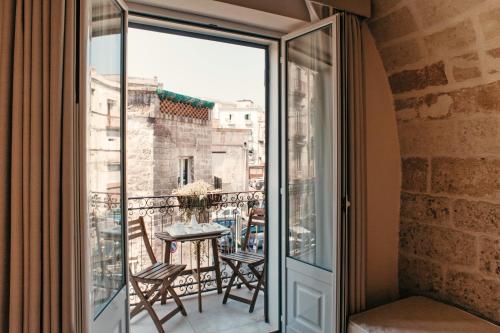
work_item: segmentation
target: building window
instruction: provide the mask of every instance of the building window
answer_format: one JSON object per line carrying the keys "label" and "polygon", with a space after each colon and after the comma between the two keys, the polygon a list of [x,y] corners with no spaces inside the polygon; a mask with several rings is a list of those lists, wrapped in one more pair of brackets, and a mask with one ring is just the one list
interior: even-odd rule
{"label": "building window", "polygon": [[250,120],[250,114],[245,114],[245,120]]}
{"label": "building window", "polygon": [[193,182],[194,178],[193,159],[193,157],[183,157],[179,159],[179,173],[178,182],[180,186],[186,185],[192,182]]}

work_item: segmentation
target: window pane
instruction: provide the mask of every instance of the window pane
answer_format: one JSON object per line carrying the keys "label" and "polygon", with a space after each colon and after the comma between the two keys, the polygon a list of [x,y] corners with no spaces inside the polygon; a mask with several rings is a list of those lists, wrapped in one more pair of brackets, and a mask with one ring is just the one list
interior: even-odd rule
{"label": "window pane", "polygon": [[332,27],[328,26],[289,41],[286,46],[287,56],[287,142],[288,188],[288,227],[289,237],[288,256],[328,270],[332,270],[333,236],[333,214],[334,170],[334,140],[335,136],[333,100],[332,51]]}
{"label": "window pane", "polygon": [[89,111],[87,119],[87,187],[89,194],[88,220],[90,233],[91,277],[91,302],[94,316],[98,315],[115,294],[124,286],[124,276],[123,249],[124,241],[121,199],[122,188],[121,159],[121,148],[122,72],[121,68],[122,34],[122,11],[112,0],[93,0],[90,46],[90,84]]}

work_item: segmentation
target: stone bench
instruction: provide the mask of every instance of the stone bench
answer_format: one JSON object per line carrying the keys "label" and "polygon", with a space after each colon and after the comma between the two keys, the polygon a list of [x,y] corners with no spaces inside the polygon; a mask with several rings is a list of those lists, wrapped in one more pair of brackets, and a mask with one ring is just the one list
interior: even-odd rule
{"label": "stone bench", "polygon": [[500,333],[500,327],[460,309],[420,296],[414,296],[383,305],[365,312],[351,316],[349,323],[348,333],[422,333],[427,332],[438,333]]}

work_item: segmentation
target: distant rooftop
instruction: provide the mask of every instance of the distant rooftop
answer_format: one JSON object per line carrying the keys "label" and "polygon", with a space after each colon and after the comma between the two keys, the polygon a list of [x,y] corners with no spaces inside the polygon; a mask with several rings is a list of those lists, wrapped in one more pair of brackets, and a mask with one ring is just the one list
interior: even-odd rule
{"label": "distant rooftop", "polygon": [[168,100],[174,103],[178,103],[187,104],[193,107],[203,109],[213,109],[215,102],[208,101],[193,97],[172,92],[166,90],[158,89],[157,94],[161,101]]}
{"label": "distant rooftop", "polygon": [[160,101],[160,111],[165,114],[187,118],[197,119],[207,121],[210,119],[210,113],[214,107],[215,103],[197,98],[180,94],[165,90],[157,89],[156,92]]}

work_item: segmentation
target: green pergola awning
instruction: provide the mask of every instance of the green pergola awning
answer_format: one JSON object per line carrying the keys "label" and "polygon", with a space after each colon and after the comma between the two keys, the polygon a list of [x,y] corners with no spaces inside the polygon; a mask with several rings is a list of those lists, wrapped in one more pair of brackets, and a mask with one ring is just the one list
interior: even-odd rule
{"label": "green pergola awning", "polygon": [[157,89],[157,93],[161,101],[162,100],[169,100],[173,102],[178,103],[188,104],[196,108],[204,108],[213,109],[215,103],[197,98],[168,91],[167,90]]}

